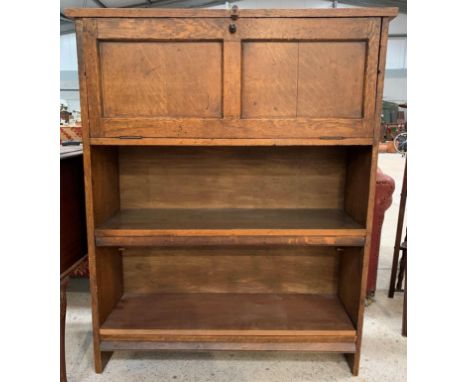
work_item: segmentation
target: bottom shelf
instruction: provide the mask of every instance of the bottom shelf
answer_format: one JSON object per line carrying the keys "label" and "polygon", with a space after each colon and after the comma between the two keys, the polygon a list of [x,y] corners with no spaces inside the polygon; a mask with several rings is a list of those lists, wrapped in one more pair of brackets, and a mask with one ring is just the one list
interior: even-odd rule
{"label": "bottom shelf", "polygon": [[334,295],[288,294],[125,294],[100,328],[101,350],[133,349],[184,350],[264,350],[323,351],[354,352],[355,346],[356,332],[338,297]]}

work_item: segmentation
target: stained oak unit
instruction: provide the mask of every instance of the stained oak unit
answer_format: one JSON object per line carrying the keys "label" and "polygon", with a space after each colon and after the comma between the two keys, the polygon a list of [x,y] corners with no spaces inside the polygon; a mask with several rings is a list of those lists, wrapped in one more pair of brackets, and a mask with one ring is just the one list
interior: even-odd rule
{"label": "stained oak unit", "polygon": [[83,125],[89,259],[93,314],[94,355],[96,371],[100,373],[113,350],[270,350],[329,351],[345,353],[354,375],[358,373],[362,333],[365,287],[372,218],[379,120],[388,24],[396,9],[385,8],[329,10],[242,10],[234,21],[228,11],[212,10],[97,9],[67,10],[66,15],[76,18]]}

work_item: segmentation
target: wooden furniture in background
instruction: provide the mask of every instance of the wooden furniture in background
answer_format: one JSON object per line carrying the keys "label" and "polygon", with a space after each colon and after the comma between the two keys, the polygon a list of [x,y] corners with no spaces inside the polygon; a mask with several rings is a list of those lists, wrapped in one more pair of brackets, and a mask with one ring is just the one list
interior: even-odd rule
{"label": "wooden furniture in background", "polygon": [[80,126],[60,126],[60,143],[72,141],[75,142],[82,142],[82,127]]}
{"label": "wooden furniture in background", "polygon": [[407,237],[405,237],[405,241],[400,246],[403,253],[402,256],[402,262],[404,258],[404,278],[405,282],[404,293],[403,317],[402,322],[402,335],[406,337],[407,335],[407,269],[406,265],[407,257]]}
{"label": "wooden furniture in background", "polygon": [[66,291],[69,277],[74,274],[83,272],[83,268],[86,264],[87,252],[86,218],[85,209],[84,181],[83,162],[83,152],[81,146],[61,146],[60,161],[60,283],[61,291],[60,295],[61,299],[60,304],[60,358],[61,362],[60,373],[61,382],[66,382],[65,339],[65,323],[67,302],[66,297]]}
{"label": "wooden furniture in background", "polygon": [[392,197],[395,187],[395,183],[392,177],[384,174],[378,167],[376,177],[376,184],[374,208],[373,227],[371,239],[371,244],[369,260],[369,266],[367,282],[367,297],[374,296],[376,289],[379,257],[381,236],[382,229],[386,210],[392,205]]}
{"label": "wooden furniture in background", "polygon": [[60,266],[61,274],[71,274],[70,268],[76,268],[76,262],[87,254],[86,214],[85,207],[84,175],[83,162],[83,150],[81,145],[77,146],[61,146],[60,167]]}
{"label": "wooden furniture in background", "polygon": [[[404,222],[405,213],[406,209],[407,187],[407,162],[405,162],[405,167],[403,179],[398,218],[393,257],[388,297],[393,299],[396,288],[397,274],[399,267],[398,265],[400,256],[400,252],[402,249],[401,245],[402,241],[402,234]],[[406,262],[401,264],[400,270],[402,275],[406,270]],[[400,292],[401,290],[402,282],[400,280],[399,287]],[[406,245],[406,239],[405,242]]]}
{"label": "wooden furniture in background", "polygon": [[112,351],[121,349],[330,351],[345,353],[353,374],[358,374],[373,211],[383,79],[389,21],[398,13],[396,8],[354,9],[242,10],[233,14],[223,10],[87,9],[67,10],[66,15],[76,19],[82,112],[95,363],[96,372],[101,372]]}

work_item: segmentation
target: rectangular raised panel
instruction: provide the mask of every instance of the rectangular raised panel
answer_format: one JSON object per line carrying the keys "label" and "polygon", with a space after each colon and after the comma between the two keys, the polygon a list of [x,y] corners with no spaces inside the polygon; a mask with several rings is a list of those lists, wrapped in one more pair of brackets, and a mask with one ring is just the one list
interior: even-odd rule
{"label": "rectangular raised panel", "polygon": [[243,44],[242,103],[242,117],[247,118],[278,117],[296,117],[297,80],[297,60],[298,48],[297,43],[281,42],[247,42]]}
{"label": "rectangular raised panel", "polygon": [[365,78],[366,42],[299,42],[297,117],[312,117],[361,118],[363,113],[364,86]]}
{"label": "rectangular raised panel", "polygon": [[257,41],[243,43],[242,104],[242,118],[249,118],[362,118],[363,112],[366,54],[366,42],[279,42]]}
{"label": "rectangular raised panel", "polygon": [[221,42],[100,42],[100,59],[102,106],[102,117],[148,117],[181,118],[193,117],[206,118],[222,117],[222,46]]}
{"label": "rectangular raised panel", "polygon": [[[186,248],[131,248],[124,251],[123,262],[125,292],[130,293],[318,293],[333,294],[337,293],[338,255],[335,248],[326,247],[268,248],[257,247],[237,248],[228,247],[196,248],[184,247]],[[298,262],[301,266],[297,267]]]}

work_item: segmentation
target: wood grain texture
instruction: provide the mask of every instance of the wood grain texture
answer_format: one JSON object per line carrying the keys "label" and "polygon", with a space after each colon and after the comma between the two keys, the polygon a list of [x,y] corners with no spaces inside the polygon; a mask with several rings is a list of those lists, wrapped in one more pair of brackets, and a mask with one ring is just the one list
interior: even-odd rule
{"label": "wood grain texture", "polygon": [[192,41],[209,40],[213,41],[231,37],[228,28],[229,21],[221,18],[185,18],[181,19],[173,18],[163,18],[159,19],[147,18],[142,19],[128,18],[107,18],[103,19],[95,19],[99,28],[98,33],[98,38],[102,40],[128,40],[132,42],[145,41],[164,41],[185,40]]}
{"label": "wood grain texture", "polygon": [[[119,209],[120,202],[119,198],[118,153],[115,147],[98,147],[90,148],[89,143],[85,143],[85,152],[90,151],[90,162],[88,171],[91,191],[87,191],[92,195],[92,212],[87,211],[88,215],[88,225],[94,227],[106,220]],[[95,288],[93,300],[96,308],[93,312],[96,329],[102,324],[112,310],[122,294],[122,268],[121,259],[116,248],[96,248],[92,235],[88,240],[89,267],[90,271],[91,288]],[[111,354],[100,354],[95,356],[95,362],[96,372],[102,372],[105,362],[110,358]],[[95,352],[99,351],[99,343],[95,343]],[[86,181],[86,170],[85,172],[85,183]]]}
{"label": "wood grain texture", "polygon": [[242,52],[242,118],[255,118],[296,117],[298,67],[297,63],[298,53],[298,44],[293,42],[244,42]]}
{"label": "wood grain texture", "polygon": [[308,40],[312,41],[335,40],[346,41],[367,40],[373,32],[373,24],[380,21],[378,17],[357,19],[339,18],[296,18],[292,19],[276,18],[241,18],[236,21],[237,33],[229,33],[229,24],[233,21],[221,18],[170,18],[155,19],[151,18],[138,19],[132,18],[95,18],[97,29],[97,38],[101,40],[122,40],[135,42],[142,41],[186,40],[191,41],[210,40],[238,41],[247,40]]}
{"label": "wood grain texture", "polygon": [[293,342],[221,342],[163,342],[159,341],[155,342],[147,341],[129,341],[125,340],[117,341],[109,341],[105,340],[101,342],[101,350],[106,351],[120,350],[145,351],[153,350],[160,351],[262,351],[283,351],[302,352],[306,351],[319,352],[327,352],[350,353],[355,352],[355,344],[352,342],[341,342],[342,338],[337,338],[334,342],[330,336],[325,339],[330,339],[330,342],[319,342],[319,338],[316,342],[307,342],[303,343]]}
{"label": "wood grain texture", "polygon": [[[357,19],[295,18],[291,20],[275,18],[246,18],[237,21],[238,31],[234,35],[228,32],[229,21],[221,18],[152,19],[122,18],[93,19],[93,26],[88,34],[88,72],[93,108],[90,115],[93,120],[91,137],[104,137],[136,135],[145,137],[262,138],[315,138],[328,135],[346,137],[372,137],[370,105],[374,99],[379,26],[380,20],[374,17]],[[322,49],[322,54],[307,54],[308,46],[337,45],[365,45],[355,40],[370,42],[365,54],[366,70],[362,73],[360,66],[364,61],[363,57],[355,60],[355,54],[339,47]],[[320,86],[308,86],[310,62],[307,57],[312,57],[313,72],[321,82]],[[242,117],[270,119],[250,122],[239,120],[240,96],[242,100]],[[239,63],[240,41],[244,41],[243,60]],[[299,46],[303,46],[305,61],[300,62]],[[354,65],[332,65],[341,59]],[[331,91],[338,87],[341,98],[337,99]],[[283,120],[275,122],[277,118],[295,118],[294,122]],[[335,76],[327,73],[337,73],[331,69],[339,67],[341,71]],[[364,84],[365,96],[359,96]],[[322,42],[332,39],[337,42]],[[200,119],[186,120],[195,117]]]}
{"label": "wood grain texture", "polygon": [[326,117],[363,118],[364,85],[366,76],[365,70],[366,56],[366,42],[300,42],[298,46],[298,78],[297,115],[301,117]]}
{"label": "wood grain texture", "polygon": [[94,224],[98,225],[113,215],[120,207],[119,167],[118,154],[117,148],[104,146],[90,148],[91,154],[91,164],[93,196],[93,208]]}
{"label": "wood grain texture", "polygon": [[364,138],[373,136],[373,125],[369,125],[367,121],[359,119],[329,118],[287,118],[243,119],[227,118],[223,119],[209,118],[202,119],[188,118],[139,118],[102,118],[99,122],[103,129],[92,129],[91,137],[124,137],[128,136],[147,137],[178,138],[259,138],[276,139],[281,138],[290,139],[321,138],[336,137],[340,139],[345,138]]}
{"label": "wood grain texture", "polygon": [[[359,230],[365,228],[353,220],[341,210],[335,209],[262,209],[257,208],[235,209],[216,209],[212,208],[196,209],[189,209],[176,208],[172,209],[134,209],[122,210],[115,214],[103,223],[96,227],[97,235],[104,236],[126,235],[130,236],[169,235],[250,235],[257,234],[270,235],[291,234],[297,231],[298,235],[303,234],[313,234],[314,230],[321,231],[335,231]],[[346,235],[346,231],[341,234]]]}
{"label": "wood grain texture", "polygon": [[266,18],[241,18],[236,23],[238,27],[235,36],[243,40],[292,41],[308,41],[312,42],[323,41],[348,41],[367,40],[375,33],[374,24],[381,20],[375,17],[364,18],[344,19],[336,18],[331,19],[321,18],[312,19],[310,18],[298,18],[290,19],[274,18],[270,19]]}
{"label": "wood grain texture", "polygon": [[[262,344],[266,347],[271,343],[281,344],[284,343],[291,344],[336,343],[345,343],[354,344],[356,340],[356,334],[355,330],[268,330],[261,329],[257,330],[251,330],[245,329],[235,330],[177,329],[128,329],[100,328],[100,334],[103,341],[132,341],[151,342],[155,343],[159,342],[166,343],[176,342],[177,343],[184,342],[188,344],[211,343],[212,345],[219,343],[246,344]],[[221,295],[210,294],[210,297]]]}
{"label": "wood grain texture", "polygon": [[102,324],[106,319],[113,309],[123,292],[122,271],[122,260],[116,248],[96,248],[96,279],[95,281],[98,287],[98,301],[99,299],[98,313],[99,323]]}
{"label": "wood grain texture", "polygon": [[[96,370],[100,372],[114,347],[166,349],[319,350],[346,352],[353,374],[358,374],[362,333],[365,290],[375,188],[379,120],[388,22],[397,11],[376,9],[240,11],[236,33],[229,33],[228,11],[189,10],[73,10],[70,15],[85,18],[77,22],[84,146],[94,340]],[[201,51],[193,47],[217,47],[202,64]],[[207,103],[202,91],[207,88],[218,97]],[[339,245],[342,255],[321,256]],[[246,291],[242,293],[194,293],[205,291]],[[127,90],[138,99],[138,104],[124,97]],[[116,245],[127,247],[123,262]],[[129,209],[137,210],[136,220],[125,215]],[[143,293],[121,295],[126,287]],[[192,88],[203,96],[194,97],[186,91]],[[263,60],[264,73],[254,67]],[[160,290],[183,293],[156,294]],[[125,75],[131,87],[123,86]],[[136,246],[154,246],[150,251]],[[273,64],[288,68],[278,70]],[[178,76],[170,74],[177,67]]]}
{"label": "wood grain texture", "polygon": [[379,62],[379,58],[381,23],[381,19],[374,19],[369,25],[369,35],[367,40],[366,74],[364,96],[364,119],[366,122],[369,129],[372,130],[375,128],[375,118],[377,117],[380,125],[380,114],[376,115],[375,113],[376,97],[376,91],[378,80]]}
{"label": "wood grain texture", "polygon": [[103,116],[108,117],[221,117],[222,91],[222,45],[218,42],[100,42],[100,52]]}
{"label": "wood grain texture", "polygon": [[[70,18],[93,17],[100,18],[111,17],[126,18],[169,17],[173,18],[208,17],[221,17],[230,18],[231,14],[230,11],[224,10],[200,9],[150,9],[136,8],[132,9],[112,8],[70,8],[65,10],[65,15]],[[336,18],[341,17],[395,17],[398,13],[398,7],[378,7],[368,8],[361,7],[357,8],[321,9],[240,9],[239,12],[240,17],[271,17],[275,18],[298,17],[315,17],[319,18],[328,17]]]}
{"label": "wood grain texture", "polygon": [[363,260],[363,248],[356,247],[354,248],[344,248],[339,251],[340,255],[339,281],[338,286],[338,295],[353,324],[357,326],[359,317],[359,313],[361,302],[360,298]]}
{"label": "wood grain texture", "polygon": [[78,68],[80,92],[80,97],[81,113],[83,133],[83,153],[84,175],[85,194],[86,210],[89,270],[92,314],[93,340],[93,348],[95,371],[98,373],[102,372],[106,362],[112,353],[106,352],[101,352],[99,330],[100,325],[99,314],[99,299],[97,279],[96,258],[96,253],[94,243],[94,209],[91,160],[91,148],[89,142],[90,132],[91,128],[90,124],[91,120],[90,113],[93,109],[90,104],[91,99],[88,98],[88,82],[86,74],[86,67],[87,63],[85,58],[89,44],[89,31],[93,24],[88,20],[77,20],[76,25]]}
{"label": "wood grain texture", "polygon": [[[87,100],[87,106],[86,115],[89,121],[87,128],[89,137],[96,135],[98,136],[102,134],[101,126],[102,108],[101,89],[100,76],[101,76],[99,60],[99,54],[97,38],[97,23],[95,19],[86,19],[83,24],[83,31],[81,34],[82,55],[80,67],[83,72],[82,78],[86,83],[87,92],[86,96]],[[82,124],[87,121],[82,117]],[[86,144],[83,137],[84,151]],[[80,91],[80,97],[83,95]]]}
{"label": "wood grain texture", "polygon": [[366,226],[368,231],[364,251],[362,270],[360,297],[360,303],[358,313],[357,330],[356,353],[347,355],[346,357],[351,369],[353,375],[358,375],[360,362],[364,317],[364,308],[370,251],[370,245],[373,226],[373,208],[375,200],[375,190],[377,166],[380,123],[380,115],[382,106],[383,88],[386,54],[388,35],[389,18],[383,18],[380,34],[379,45],[378,77],[377,79],[375,105],[374,142],[372,150],[371,168],[370,172],[369,191]]}
{"label": "wood grain texture", "polygon": [[[367,57],[367,45],[365,41],[303,42],[281,42],[258,41],[243,43],[242,118],[289,118],[293,117],[314,118],[363,118],[365,97],[373,103],[375,87],[375,71],[372,64],[377,56],[375,42],[370,50],[369,61]],[[378,35],[378,28],[371,36]]]}
{"label": "wood grain texture", "polygon": [[254,138],[236,139],[199,139],[195,138],[191,139],[187,138],[141,138],[137,139],[127,138],[90,138],[90,145],[137,146],[343,146],[364,145],[371,146],[373,142],[373,138],[353,138],[333,139],[333,136],[328,139],[258,139]]}
{"label": "wood grain texture", "polygon": [[242,51],[241,53],[242,46],[240,41],[225,41],[223,45],[223,118],[239,118],[241,113],[241,59]]}
{"label": "wood grain texture", "polygon": [[250,245],[263,246],[268,245],[291,246],[363,246],[365,242],[366,230],[349,230],[335,231],[332,233],[319,232],[315,231],[315,235],[305,235],[302,231],[295,235],[280,235],[276,234],[267,236],[258,234],[242,235],[229,235],[217,236],[212,234],[201,236],[194,236],[186,235],[182,236],[168,235],[136,236],[126,236],[122,235],[114,236],[100,236],[101,232],[97,230],[96,239],[96,245],[105,247],[109,246],[114,247],[155,246],[172,247],[191,246],[195,247],[204,246],[246,246]]}
{"label": "wood grain texture", "polygon": [[355,335],[354,328],[338,298],[332,295],[290,294],[234,294],[228,293],[182,294],[169,293],[171,294],[125,294],[119,302],[116,308],[101,327],[101,334],[111,333],[112,330],[149,330],[156,334],[171,337],[176,340],[178,335],[198,336],[225,335],[298,335],[302,331],[310,335],[339,335],[342,330],[344,335]]}
{"label": "wood grain texture", "polygon": [[345,211],[356,221],[365,226],[367,219],[367,213],[369,194],[369,188],[370,174],[372,159],[372,147],[361,147],[348,152],[346,176],[346,184],[344,204]]}
{"label": "wood grain texture", "polygon": [[376,89],[375,109],[374,116],[375,114],[374,133],[374,144],[379,144],[380,140],[381,129],[380,127],[382,104],[384,83],[386,58],[387,54],[388,38],[389,25],[390,19],[385,17],[382,21],[382,23],[379,44],[378,67],[378,77]]}
{"label": "wood grain texture", "polygon": [[294,147],[212,147],[208,148],[200,147],[120,147],[120,175],[121,209],[158,208],[303,208],[342,209],[345,183],[346,148]]}
{"label": "wood grain texture", "polygon": [[[338,255],[334,248],[327,247],[315,248],[298,247],[293,250],[289,248],[220,248],[178,248],[174,249],[154,248],[135,248],[124,250],[123,257],[124,288],[126,293],[304,293],[337,294],[338,263]],[[300,263],[300,267],[295,266]]]}

